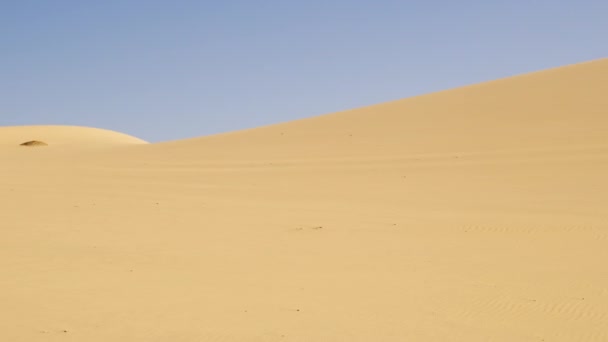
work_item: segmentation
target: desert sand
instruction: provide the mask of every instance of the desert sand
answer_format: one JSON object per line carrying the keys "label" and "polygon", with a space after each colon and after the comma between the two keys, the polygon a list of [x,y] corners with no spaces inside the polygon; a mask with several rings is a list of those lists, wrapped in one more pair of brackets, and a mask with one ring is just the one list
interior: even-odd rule
{"label": "desert sand", "polygon": [[[119,133],[82,127],[30,126],[0,128],[0,341],[349,341],[608,341],[608,58],[313,118],[226,134],[153,144]],[[47,146],[19,146],[26,141],[43,141]]]}

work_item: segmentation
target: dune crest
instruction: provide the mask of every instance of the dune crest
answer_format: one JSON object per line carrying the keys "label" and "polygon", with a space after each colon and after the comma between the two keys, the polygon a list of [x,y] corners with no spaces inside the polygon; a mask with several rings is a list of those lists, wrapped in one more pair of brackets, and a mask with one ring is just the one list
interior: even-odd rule
{"label": "dune crest", "polygon": [[189,149],[203,149],[205,154],[226,157],[245,158],[249,155],[258,157],[262,155],[271,158],[339,157],[368,155],[387,156],[405,154],[468,152],[492,150],[566,147],[576,145],[601,145],[606,143],[608,98],[605,93],[608,82],[608,58],[595,61],[566,66],[474,85],[326,115],[258,128],[161,144],[177,153],[182,150],[187,154]]}
{"label": "dune crest", "polygon": [[[102,145],[131,144],[143,144],[148,143],[143,140],[121,133],[102,129],[86,127],[72,126],[59,126],[48,125],[44,126],[10,126],[0,127],[0,146],[15,146],[34,141],[42,142],[48,145],[66,145],[79,146]],[[40,144],[31,143],[30,146]]]}

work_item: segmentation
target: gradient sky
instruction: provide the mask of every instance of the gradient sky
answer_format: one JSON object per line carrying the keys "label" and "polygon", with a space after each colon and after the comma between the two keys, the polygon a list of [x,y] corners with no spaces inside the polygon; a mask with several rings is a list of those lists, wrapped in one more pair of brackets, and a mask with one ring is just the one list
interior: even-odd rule
{"label": "gradient sky", "polygon": [[553,1],[508,1],[464,0],[460,1],[326,0],[289,1],[283,0],[188,1],[128,0],[0,0],[0,125],[61,124],[90,126],[120,131],[151,141],[162,141],[212,134],[329,113],[542,69],[608,57],[608,0]]}

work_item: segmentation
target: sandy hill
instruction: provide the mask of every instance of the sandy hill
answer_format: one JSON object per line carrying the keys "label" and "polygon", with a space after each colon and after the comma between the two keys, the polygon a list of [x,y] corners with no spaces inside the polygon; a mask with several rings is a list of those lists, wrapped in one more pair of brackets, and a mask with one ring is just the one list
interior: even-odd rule
{"label": "sandy hill", "polygon": [[[608,116],[608,63],[605,59],[339,113],[228,134],[156,144],[120,144],[110,149],[74,149],[62,154],[61,148],[17,149],[0,146],[0,219],[3,237],[0,241],[0,341],[554,341],[608,341],[608,180]],[[53,139],[27,133],[8,145],[34,139]]]}
{"label": "sandy hill", "polygon": [[18,146],[24,143],[32,141],[37,141],[45,143],[49,146],[61,145],[84,146],[99,145],[132,144],[141,144],[146,142],[142,140],[122,133],[95,128],[72,126],[57,126],[47,125],[45,126],[22,126],[0,127],[0,146]]}
{"label": "sandy hill", "polygon": [[250,156],[257,158],[261,155],[281,158],[367,156],[389,156],[393,155],[483,151],[509,149],[554,148],[558,146],[567,146],[605,144],[605,134],[608,130],[608,122],[605,118],[608,98],[605,94],[608,81],[608,59],[529,74],[363,108],[266,127],[220,135],[173,142],[168,144],[185,149],[205,147],[205,154],[214,155],[210,149],[217,144],[216,156]]}

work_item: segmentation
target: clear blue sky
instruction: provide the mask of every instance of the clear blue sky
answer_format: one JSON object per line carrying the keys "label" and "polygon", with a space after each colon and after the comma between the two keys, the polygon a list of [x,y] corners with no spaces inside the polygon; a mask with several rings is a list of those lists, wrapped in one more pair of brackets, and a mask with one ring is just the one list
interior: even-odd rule
{"label": "clear blue sky", "polygon": [[608,56],[608,0],[552,1],[498,1],[476,0],[448,1],[362,0],[237,0],[233,1],[179,0],[0,0],[0,125],[53,124],[85,125],[120,131],[152,141],[172,140],[247,128],[358,107],[542,69],[600,58]]}

